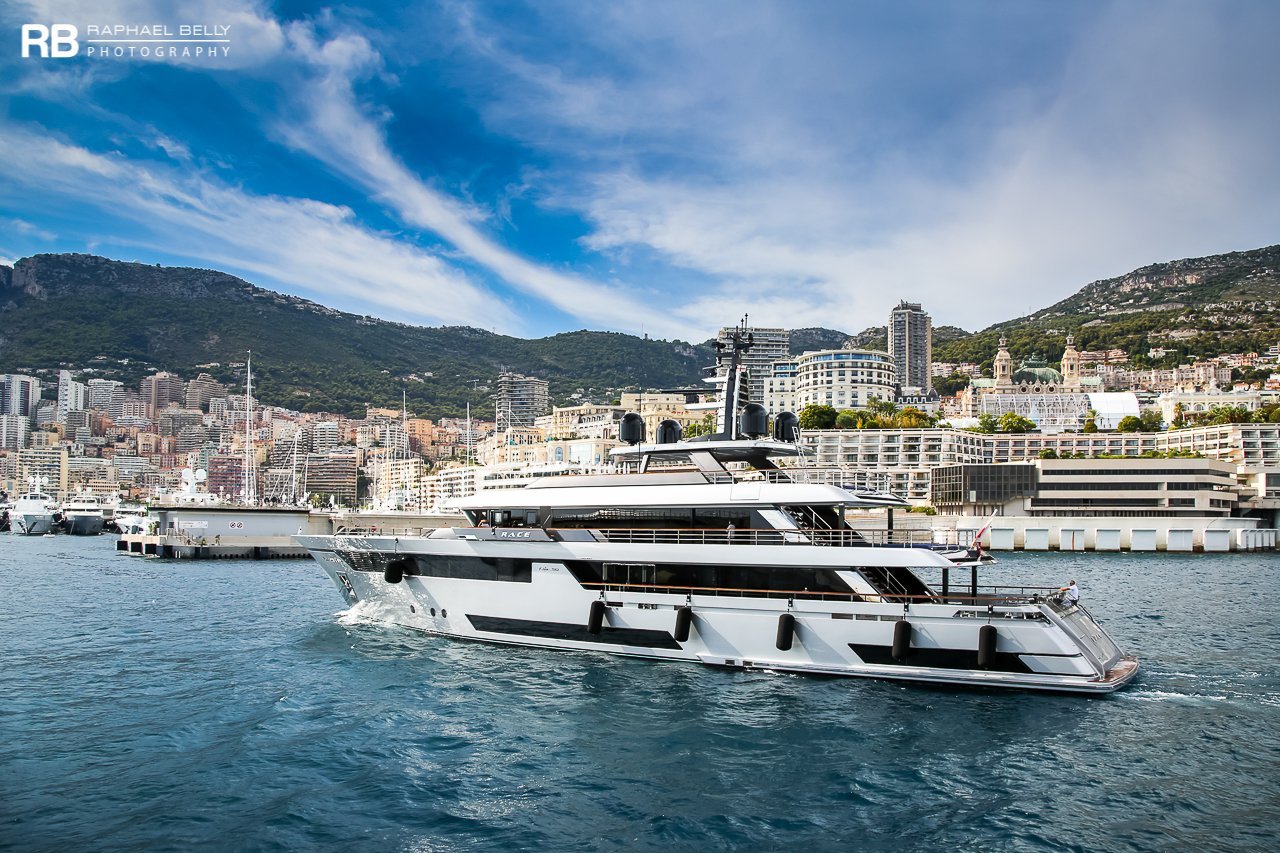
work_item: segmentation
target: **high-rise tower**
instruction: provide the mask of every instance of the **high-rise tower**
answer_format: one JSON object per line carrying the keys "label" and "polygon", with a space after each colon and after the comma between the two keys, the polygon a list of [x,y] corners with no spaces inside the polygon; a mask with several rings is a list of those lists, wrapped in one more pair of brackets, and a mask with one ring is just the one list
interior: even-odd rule
{"label": "high-rise tower", "polygon": [[897,365],[900,386],[918,388],[927,395],[932,389],[931,367],[932,355],[932,327],[930,315],[923,311],[921,304],[902,301],[891,313],[888,334],[889,350]]}

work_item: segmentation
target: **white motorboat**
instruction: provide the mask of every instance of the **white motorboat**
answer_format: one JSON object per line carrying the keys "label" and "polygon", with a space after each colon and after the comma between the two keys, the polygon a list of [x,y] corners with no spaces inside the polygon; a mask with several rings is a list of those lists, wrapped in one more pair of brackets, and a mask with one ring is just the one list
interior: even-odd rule
{"label": "white motorboat", "polygon": [[721,432],[709,439],[681,441],[675,422],[662,423],[655,444],[645,444],[640,416],[625,415],[620,432],[633,445],[614,453],[623,474],[542,478],[519,488],[486,490],[457,502],[470,525],[432,530],[297,537],[326,571],[349,604],[361,603],[376,617],[444,636],[536,647],[594,651],[725,667],[1086,693],[1108,693],[1131,681],[1138,668],[1082,605],[1057,603],[1046,589],[981,587],[976,564],[964,572],[932,549],[871,543],[845,522],[845,509],[887,504],[880,494],[867,500],[834,485],[796,482],[772,460],[797,455],[794,414],[780,414],[770,439],[764,408],[748,403],[739,422],[734,402],[739,350],[751,346],[745,334],[732,347]]}
{"label": "white motorboat", "polygon": [[104,505],[99,497],[91,493],[79,493],[67,499],[63,505],[62,516],[62,527],[68,533],[75,535],[85,535],[96,536],[103,531],[105,522]]}

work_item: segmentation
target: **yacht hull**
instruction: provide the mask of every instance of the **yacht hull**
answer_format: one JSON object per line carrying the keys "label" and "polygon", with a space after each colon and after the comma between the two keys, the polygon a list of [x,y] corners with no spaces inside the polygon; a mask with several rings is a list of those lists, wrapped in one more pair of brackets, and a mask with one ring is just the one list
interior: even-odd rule
{"label": "yacht hull", "polygon": [[[752,593],[727,594],[714,590],[639,590],[586,585],[569,567],[600,557],[599,546],[555,542],[514,544],[421,539],[343,541],[343,537],[299,537],[350,605],[359,604],[365,615],[440,636],[541,648],[587,651],[726,667],[986,687],[1001,687],[1090,694],[1114,692],[1137,674],[1137,661],[1124,657],[1082,607],[1064,611],[1047,603],[991,608],[937,602],[902,604],[842,597]],[[410,554],[422,561],[468,554],[503,560],[522,553],[530,562],[527,578],[512,581],[410,574],[393,583],[383,574],[387,564]],[[711,559],[777,559],[778,549],[726,546],[707,556]],[[841,558],[829,548],[787,548],[790,558],[806,561]],[[980,667],[980,628],[994,624],[997,639]],[[653,545],[632,556],[608,545],[609,560],[655,560]],[[897,648],[901,622],[911,625],[907,646]],[[687,632],[680,629],[681,618],[688,619]],[[744,551],[773,553],[748,556]]]}
{"label": "yacht hull", "polygon": [[53,515],[49,513],[21,513],[11,518],[12,531],[24,535],[43,535],[52,531],[53,523]]}
{"label": "yacht hull", "polygon": [[81,514],[67,513],[63,523],[67,533],[74,535],[96,536],[103,532],[105,522],[104,517],[101,513],[95,514],[91,513]]}

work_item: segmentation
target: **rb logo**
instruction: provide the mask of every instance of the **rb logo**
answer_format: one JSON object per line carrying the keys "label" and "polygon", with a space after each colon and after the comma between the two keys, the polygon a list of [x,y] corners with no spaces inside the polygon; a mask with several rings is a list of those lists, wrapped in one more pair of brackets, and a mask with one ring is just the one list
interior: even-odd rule
{"label": "rb logo", "polygon": [[78,31],[77,26],[66,24],[56,24],[49,26],[37,24],[23,24],[22,29],[21,56],[29,59],[33,47],[41,58],[67,58],[76,56],[79,52]]}

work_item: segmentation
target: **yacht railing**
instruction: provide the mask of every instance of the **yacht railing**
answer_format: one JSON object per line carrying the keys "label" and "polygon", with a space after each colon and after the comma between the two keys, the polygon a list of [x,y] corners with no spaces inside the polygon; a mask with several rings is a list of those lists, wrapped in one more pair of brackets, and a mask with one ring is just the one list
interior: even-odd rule
{"label": "yacht railing", "polygon": [[[725,528],[544,528],[554,538],[569,538],[564,534],[587,533],[597,540],[627,544],[658,544],[809,545],[837,547],[919,547],[956,548],[932,542],[932,531],[916,529],[889,530],[813,529],[736,529],[731,531]],[[340,536],[419,537],[431,535],[439,527],[397,527],[338,525],[333,533]]]}
{"label": "yacht railing", "polygon": [[[851,591],[828,591],[696,586],[603,581],[581,583],[584,588],[600,590],[604,592],[634,592],[691,596],[716,596],[835,601],[890,604],[941,604],[984,608],[981,612],[962,614],[974,616],[986,615],[988,608],[1022,606],[1048,601],[1048,594],[1055,592],[1057,588],[985,586],[979,587],[976,594],[966,588],[964,592],[948,591],[945,595],[938,591],[922,594],[906,594],[887,589],[873,593],[859,593]],[[901,618],[900,613],[873,615],[859,618],[894,620]]]}
{"label": "yacht railing", "polygon": [[724,528],[593,528],[591,532],[608,542],[632,544],[721,544],[744,545],[809,545],[843,547],[889,546],[933,546],[931,531],[914,529],[894,530],[806,529],[736,529],[731,531]]}

